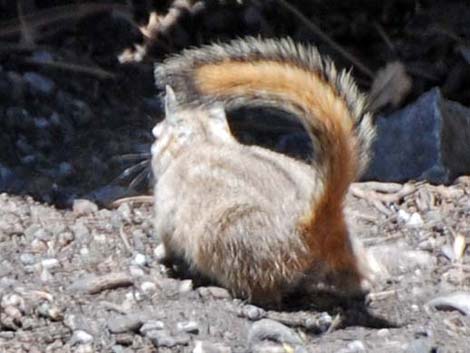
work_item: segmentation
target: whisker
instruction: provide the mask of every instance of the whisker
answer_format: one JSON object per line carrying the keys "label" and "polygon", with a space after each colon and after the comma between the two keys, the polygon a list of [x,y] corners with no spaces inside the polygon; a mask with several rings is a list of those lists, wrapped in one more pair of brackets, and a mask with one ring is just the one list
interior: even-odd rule
{"label": "whisker", "polygon": [[145,159],[125,169],[115,180],[116,181],[123,181],[136,174],[141,172],[143,168],[144,169],[148,168],[148,164],[150,163],[150,159]]}
{"label": "whisker", "polygon": [[149,162],[147,166],[135,176],[129,185],[129,188],[133,189],[138,186],[142,184],[145,180],[149,180],[149,177],[151,173],[150,162]]}
{"label": "whisker", "polygon": [[113,157],[113,160],[121,162],[135,161],[137,160],[148,159],[151,157],[151,153],[149,152],[143,152],[139,153],[133,153],[125,154]]}

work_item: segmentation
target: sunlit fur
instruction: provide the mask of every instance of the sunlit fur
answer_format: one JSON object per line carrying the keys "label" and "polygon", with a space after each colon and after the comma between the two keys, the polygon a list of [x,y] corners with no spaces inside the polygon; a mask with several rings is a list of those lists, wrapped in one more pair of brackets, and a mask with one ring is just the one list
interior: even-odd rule
{"label": "sunlit fur", "polygon": [[[171,256],[181,258],[199,272],[228,288],[236,295],[257,302],[277,301],[290,290],[322,282],[333,285],[340,293],[353,294],[360,291],[363,275],[361,261],[354,250],[343,214],[343,201],[349,185],[365,167],[368,159],[368,149],[373,136],[371,117],[364,110],[365,99],[357,90],[349,75],[343,72],[338,74],[331,62],[321,58],[315,48],[298,45],[289,40],[259,40],[251,38],[187,51],[157,67],[156,76],[159,85],[172,85],[176,93],[163,124],[173,124],[171,128],[159,127],[159,136],[153,148],[153,168],[159,179],[155,189],[156,229]],[[316,156],[311,166],[288,157],[259,147],[242,145],[229,136],[228,124],[212,125],[210,109],[214,103],[229,108],[259,106],[268,106],[287,111],[297,116],[311,136]],[[185,135],[176,131],[192,131]],[[220,135],[225,137],[216,139],[209,137]],[[219,111],[217,122],[223,120]]]}

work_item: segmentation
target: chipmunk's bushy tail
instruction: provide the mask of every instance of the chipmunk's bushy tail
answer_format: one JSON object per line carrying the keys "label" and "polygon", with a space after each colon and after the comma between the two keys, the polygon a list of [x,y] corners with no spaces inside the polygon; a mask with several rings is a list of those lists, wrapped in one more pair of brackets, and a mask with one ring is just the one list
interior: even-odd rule
{"label": "chipmunk's bushy tail", "polygon": [[[246,38],[223,44],[215,44],[196,49],[186,50],[181,54],[168,59],[165,63],[156,66],[155,71],[157,86],[171,85],[182,103],[193,104],[209,104],[213,102],[221,102],[228,108],[258,106],[278,108],[291,113],[300,119],[311,137],[315,153],[314,166],[320,175],[319,186],[320,192],[316,194],[312,202],[311,212],[305,216],[304,223],[308,233],[317,234],[311,239],[318,238],[319,232],[326,236],[333,231],[330,224],[323,224],[327,220],[342,219],[342,204],[349,185],[364,169],[368,161],[368,150],[374,134],[371,115],[365,112],[365,97],[359,93],[349,74],[344,71],[338,73],[330,60],[322,58],[315,47],[296,44],[290,39],[268,40]],[[346,241],[339,238],[339,243]],[[313,248],[319,244],[311,244]]]}

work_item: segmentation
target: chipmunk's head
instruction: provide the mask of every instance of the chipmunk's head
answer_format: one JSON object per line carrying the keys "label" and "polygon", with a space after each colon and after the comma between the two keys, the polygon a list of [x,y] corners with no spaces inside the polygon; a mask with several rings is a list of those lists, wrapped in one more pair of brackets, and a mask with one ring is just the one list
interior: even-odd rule
{"label": "chipmunk's head", "polygon": [[233,142],[234,140],[227,122],[225,111],[220,103],[209,106],[199,107],[193,107],[179,103],[176,96],[171,87],[166,86],[165,105],[165,119],[155,126],[152,132],[156,140],[153,144],[151,150],[153,171],[156,178],[163,173],[173,160],[177,158],[181,153],[194,148],[196,144],[203,143],[209,143],[216,144]]}

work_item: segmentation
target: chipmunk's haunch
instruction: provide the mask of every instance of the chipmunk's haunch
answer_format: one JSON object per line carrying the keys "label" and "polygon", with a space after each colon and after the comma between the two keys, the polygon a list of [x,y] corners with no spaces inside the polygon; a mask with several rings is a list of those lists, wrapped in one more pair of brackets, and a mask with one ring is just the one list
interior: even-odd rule
{"label": "chipmunk's haunch", "polygon": [[[157,182],[155,189],[156,232],[161,238],[170,258],[182,260],[195,270],[229,289],[236,295],[257,302],[279,301],[289,291],[321,282],[331,285],[344,295],[360,292],[363,275],[360,256],[356,254],[344,219],[343,202],[349,185],[367,165],[368,151],[373,135],[371,116],[364,111],[364,99],[346,72],[337,73],[331,62],[321,58],[315,48],[298,45],[289,40],[261,40],[250,38],[222,45],[213,45],[186,51],[158,66],[156,72],[157,85],[169,85],[175,90],[167,89],[166,104],[166,119],[154,129],[156,140],[152,148],[152,163]],[[310,165],[260,147],[242,145],[231,136],[223,108],[263,106],[278,108],[293,114],[300,119],[311,137],[315,153],[315,161]]]}

